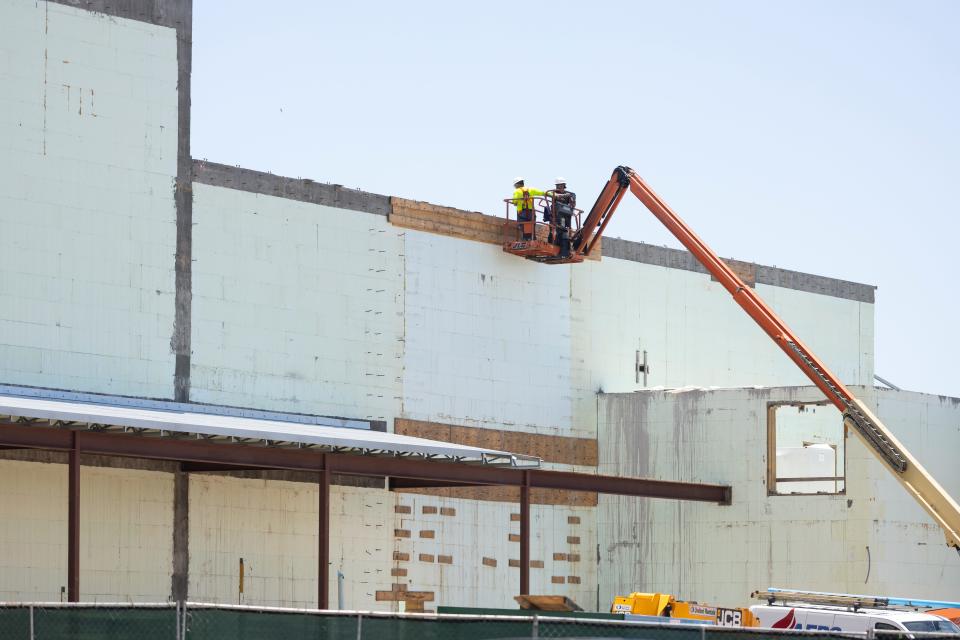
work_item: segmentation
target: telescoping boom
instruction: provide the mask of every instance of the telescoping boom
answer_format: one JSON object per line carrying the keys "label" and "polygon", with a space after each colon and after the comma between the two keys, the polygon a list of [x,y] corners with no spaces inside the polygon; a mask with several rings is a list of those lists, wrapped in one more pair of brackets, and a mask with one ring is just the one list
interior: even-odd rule
{"label": "telescoping boom", "polygon": [[747,313],[842,413],[845,425],[857,434],[867,447],[897,479],[907,491],[942,528],[948,544],[960,551],[960,506],[904,447],[862,401],[855,397],[827,367],[742,279],[720,259],[636,172],[628,167],[621,166],[616,168],[580,228],[572,237],[572,249],[575,256],[588,256],[594,248],[627,190],[633,193],[724,287]]}

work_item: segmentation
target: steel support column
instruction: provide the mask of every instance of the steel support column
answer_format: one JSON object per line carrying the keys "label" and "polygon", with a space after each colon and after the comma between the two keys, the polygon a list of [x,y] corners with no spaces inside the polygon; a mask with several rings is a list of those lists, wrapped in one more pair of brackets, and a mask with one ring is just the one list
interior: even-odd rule
{"label": "steel support column", "polygon": [[71,445],[68,458],[68,548],[67,571],[67,596],[69,602],[79,602],[79,542],[80,476],[79,451],[76,432],[71,432]]}
{"label": "steel support column", "polygon": [[520,595],[530,595],[529,579],[530,559],[530,479],[529,472],[524,471],[520,492]]}
{"label": "steel support column", "polygon": [[329,608],[329,518],[330,506],[329,502],[330,488],[330,469],[327,463],[327,456],[323,455],[323,468],[319,474],[318,491],[318,609],[325,609]]}

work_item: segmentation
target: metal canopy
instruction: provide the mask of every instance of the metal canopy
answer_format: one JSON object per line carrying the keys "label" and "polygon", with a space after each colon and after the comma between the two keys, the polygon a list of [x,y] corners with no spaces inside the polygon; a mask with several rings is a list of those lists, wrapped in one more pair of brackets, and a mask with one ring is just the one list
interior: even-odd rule
{"label": "metal canopy", "polygon": [[0,394],[0,418],[9,417],[11,422],[30,423],[44,422],[57,426],[101,432],[130,433],[154,437],[191,438],[201,440],[291,448],[315,448],[326,451],[370,455],[397,456],[529,468],[540,467],[541,458],[384,432],[353,428],[308,424],[179,410],[171,410]]}

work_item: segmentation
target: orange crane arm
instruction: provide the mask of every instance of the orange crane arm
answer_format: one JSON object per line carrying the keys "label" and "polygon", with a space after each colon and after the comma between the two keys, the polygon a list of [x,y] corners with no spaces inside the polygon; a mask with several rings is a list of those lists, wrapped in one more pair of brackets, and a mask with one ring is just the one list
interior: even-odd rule
{"label": "orange crane arm", "polygon": [[637,173],[628,167],[621,166],[616,168],[584,222],[574,241],[574,249],[586,255],[593,249],[628,188],[725,288],[748,314],[842,413],[845,424],[861,437],[867,446],[920,504],[944,529],[948,544],[960,550],[960,506],[911,455],[861,401],[855,397],[825,365],[748,285],[708,246],[691,229],[649,186]]}

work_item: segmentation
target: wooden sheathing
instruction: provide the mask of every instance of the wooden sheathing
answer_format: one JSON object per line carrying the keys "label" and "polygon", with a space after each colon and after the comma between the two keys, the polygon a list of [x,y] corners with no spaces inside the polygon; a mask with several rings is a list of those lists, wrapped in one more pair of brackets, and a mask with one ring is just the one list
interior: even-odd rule
{"label": "wooden sheathing", "polygon": [[389,221],[396,226],[486,243],[500,245],[504,239],[503,226],[504,220],[498,217],[490,216],[477,212],[469,212],[419,201],[409,200],[392,196]]}
{"label": "wooden sheathing", "polygon": [[[505,230],[506,218],[499,216],[492,216],[477,212],[472,212],[391,196],[391,209],[388,219],[395,226],[501,246],[508,236]],[[600,261],[602,253],[602,238],[596,245],[588,259]],[[547,237],[547,227],[538,228],[538,237],[545,241]]]}
{"label": "wooden sheathing", "polygon": [[[399,434],[540,457],[547,462],[590,467],[596,467],[598,463],[597,441],[593,439],[534,434],[504,430],[470,427],[397,418],[394,425],[394,432]],[[405,489],[398,491],[444,497],[503,502],[519,503],[520,487],[485,487],[472,487]],[[598,499],[596,493],[533,488],[531,492],[531,504],[588,507],[598,506]]]}

